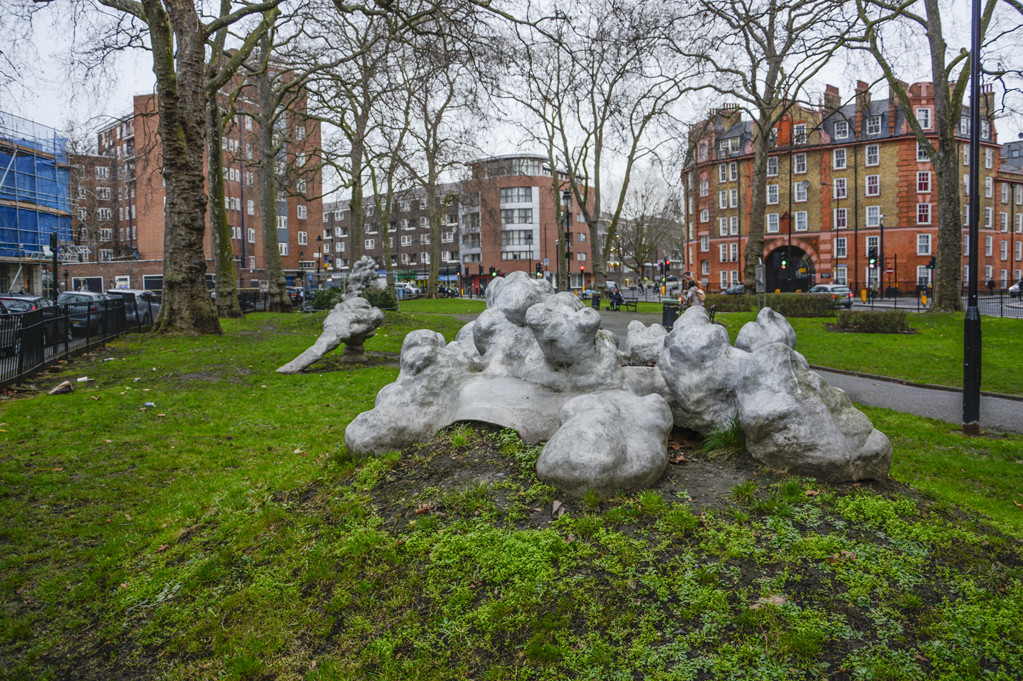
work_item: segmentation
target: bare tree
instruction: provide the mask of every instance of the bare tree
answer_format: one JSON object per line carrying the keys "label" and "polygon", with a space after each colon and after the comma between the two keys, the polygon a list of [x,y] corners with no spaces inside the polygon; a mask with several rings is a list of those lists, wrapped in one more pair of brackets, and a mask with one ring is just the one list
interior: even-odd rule
{"label": "bare tree", "polygon": [[682,215],[678,197],[655,168],[645,168],[637,172],[624,201],[614,248],[619,255],[619,261],[628,265],[643,278],[645,264],[653,262],[657,252],[671,253],[680,235]]}
{"label": "bare tree", "polygon": [[[915,10],[921,0],[890,2],[883,0],[857,0],[856,7],[862,33],[855,44],[869,53],[881,68],[892,92],[898,100],[906,119],[920,146],[928,154],[937,175],[938,219],[938,236],[934,288],[934,307],[944,311],[962,311],[961,291],[962,287],[962,225],[959,183],[958,149],[955,136],[969,81],[969,52],[964,49],[949,55],[943,28],[940,0],[922,0],[923,14]],[[895,32],[899,33],[898,52],[903,53],[908,42],[925,41],[929,52],[934,102],[934,123],[938,144],[934,145],[918,119],[910,102],[907,85],[898,79],[897,53],[886,44],[885,37]],[[986,35],[998,0],[985,0],[981,20],[981,36]],[[982,112],[988,118],[992,112]]]}

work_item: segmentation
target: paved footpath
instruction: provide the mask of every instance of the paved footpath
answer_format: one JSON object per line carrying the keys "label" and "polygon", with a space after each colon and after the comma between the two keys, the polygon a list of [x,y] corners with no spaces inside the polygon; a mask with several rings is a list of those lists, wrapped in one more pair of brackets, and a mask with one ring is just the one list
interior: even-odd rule
{"label": "paved footpath", "polygon": [[[893,379],[858,376],[835,372],[822,367],[815,367],[816,371],[832,385],[846,391],[853,402],[869,406],[880,407],[940,420],[958,425],[962,423],[962,392],[957,389],[943,389],[904,384]],[[980,408],[982,429],[987,430],[1023,434],[1023,397],[1016,399],[982,395]],[[661,322],[660,315],[645,313],[613,312],[601,310],[602,328],[616,333],[623,345],[626,337],[628,323],[633,320],[638,320],[647,325]],[[472,321],[477,315],[456,315],[465,322]]]}

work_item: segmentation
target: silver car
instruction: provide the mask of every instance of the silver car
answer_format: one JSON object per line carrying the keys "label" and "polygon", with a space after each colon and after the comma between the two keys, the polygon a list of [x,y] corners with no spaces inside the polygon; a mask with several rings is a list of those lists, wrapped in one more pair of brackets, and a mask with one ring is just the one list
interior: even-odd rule
{"label": "silver car", "polygon": [[808,293],[827,293],[831,295],[836,307],[843,307],[850,309],[853,303],[853,294],[850,288],[844,285],[829,284],[817,285],[809,289]]}
{"label": "silver car", "polygon": [[129,289],[113,289],[106,292],[112,298],[119,298],[124,301],[125,307],[126,321],[129,327],[140,326],[150,326],[156,318],[159,312],[161,304],[161,299],[155,292],[147,290]]}

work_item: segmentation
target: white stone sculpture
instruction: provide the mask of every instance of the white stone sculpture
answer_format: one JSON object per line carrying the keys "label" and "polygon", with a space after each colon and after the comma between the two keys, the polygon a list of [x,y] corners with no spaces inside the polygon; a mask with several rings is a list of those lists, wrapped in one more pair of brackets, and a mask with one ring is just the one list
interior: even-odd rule
{"label": "white stone sculpture", "polygon": [[314,344],[293,360],[277,369],[280,374],[297,374],[304,370],[340,345],[345,344],[343,360],[347,362],[366,361],[364,343],[375,334],[375,330],[383,323],[385,317],[382,311],[372,306],[361,294],[371,286],[377,277],[376,266],[372,258],[363,256],[353,267],[348,279],[349,291],[327,316],[323,323],[323,331]]}
{"label": "white stone sculpture", "polygon": [[890,463],[891,444],[846,397],[808,369],[805,359],[794,350],[796,335],[784,317],[767,308],[741,330],[734,348],[724,327],[711,323],[703,307],[688,309],[668,335],[660,325],[630,324],[625,352],[619,353],[614,335],[600,329],[600,315],[569,293],[555,293],[548,283],[518,272],[492,281],[487,291],[487,309],[449,344],[436,332],[417,330],[404,339],[399,378],[378,393],[374,409],[357,416],[345,431],[345,445],[355,457],[379,454],[429,440],[440,429],[459,421],[482,421],[515,429],[527,443],[546,441],[536,469],[539,478],[572,494],[640,488],[654,483],[666,467],[666,439],[673,424],[705,434],[740,421],[751,454],[766,465],[832,481],[885,477]]}

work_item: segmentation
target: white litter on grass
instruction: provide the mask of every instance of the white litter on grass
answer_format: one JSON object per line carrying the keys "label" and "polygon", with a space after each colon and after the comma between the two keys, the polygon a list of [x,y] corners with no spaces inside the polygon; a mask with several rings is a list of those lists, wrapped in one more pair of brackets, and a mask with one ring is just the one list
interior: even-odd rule
{"label": "white litter on grass", "polygon": [[90,380],[89,377],[85,376],[84,376],[77,379],[77,382],[86,382]]}

